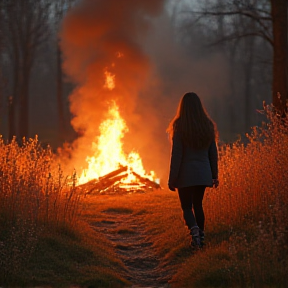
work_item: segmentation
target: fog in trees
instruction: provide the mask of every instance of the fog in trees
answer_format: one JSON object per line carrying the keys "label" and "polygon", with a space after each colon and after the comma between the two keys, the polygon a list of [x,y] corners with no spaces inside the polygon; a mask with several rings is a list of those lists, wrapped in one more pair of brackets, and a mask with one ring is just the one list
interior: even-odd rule
{"label": "fog in trees", "polygon": [[[154,137],[161,148],[159,159],[169,150],[165,130],[174,113],[180,97],[188,90],[199,94],[212,117],[218,125],[221,141],[230,142],[249,131],[251,126],[260,125],[264,117],[260,112],[263,100],[271,104],[275,93],[273,78],[274,43],[271,10],[271,3],[279,8],[276,2],[264,0],[252,1],[200,1],[186,0],[176,1],[170,0],[165,3],[161,15],[151,20],[152,29],[137,40],[149,58],[151,69],[148,83],[138,94],[135,113],[144,119],[148,119],[142,132]],[[59,45],[62,22],[77,3],[70,1],[43,0],[39,1],[20,0],[2,1],[0,5],[0,110],[0,133],[6,139],[11,139],[12,135],[31,137],[38,133],[40,141],[51,144],[55,149],[65,142],[72,142],[78,136],[71,126],[70,121],[73,117],[69,109],[69,96],[77,85],[63,71],[61,64],[63,59]],[[286,45],[283,49],[287,51],[287,39],[279,45]],[[287,79],[287,58],[286,61],[286,73],[283,77]],[[226,15],[233,11],[239,12],[232,15]],[[129,1],[124,2],[129,8]],[[279,13],[274,8],[273,13]]]}

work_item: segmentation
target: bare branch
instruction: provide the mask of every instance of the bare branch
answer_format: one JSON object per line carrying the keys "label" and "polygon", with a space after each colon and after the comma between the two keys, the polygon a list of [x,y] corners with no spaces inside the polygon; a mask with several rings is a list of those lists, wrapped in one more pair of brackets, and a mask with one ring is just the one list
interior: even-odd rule
{"label": "bare branch", "polygon": [[240,39],[251,36],[255,36],[264,38],[266,40],[273,46],[273,42],[270,42],[271,39],[267,37],[267,36],[262,33],[262,31],[256,31],[254,32],[249,32],[237,34],[232,34],[224,36],[220,39],[209,44],[208,47],[211,46],[215,46],[222,43],[227,41],[231,41],[236,39]]}
{"label": "bare branch", "polygon": [[255,14],[248,11],[242,10],[238,10],[240,11],[221,11],[223,12],[217,11],[185,11],[182,13],[195,14],[199,14],[205,16],[224,16],[241,15],[246,16],[255,20],[257,19],[262,20],[268,21],[272,21],[272,17],[270,16],[265,16],[255,15]]}
{"label": "bare branch", "polygon": [[[243,33],[241,37],[241,38],[245,36],[243,35],[250,36],[259,36],[264,38],[267,42],[273,46],[274,44],[272,35],[270,35],[268,31],[269,31],[271,26],[272,18],[271,14],[266,11],[257,9],[253,11],[258,11],[262,13],[266,12],[265,14],[270,16],[262,16],[258,14],[256,14],[251,11],[244,10],[242,9],[238,9],[240,10],[228,11],[206,11],[208,10],[200,11],[187,11],[182,13],[186,13],[198,15],[201,15],[197,17],[197,22],[195,21],[191,24],[190,22],[190,26],[192,26],[203,18],[207,16],[213,16],[217,17],[226,16],[236,16],[234,15],[244,16],[249,18],[257,22],[262,29],[248,33]],[[231,35],[225,36],[216,43],[220,43],[225,41],[229,41],[230,39],[234,39],[239,36],[237,34],[235,35]],[[216,44],[211,44],[214,45]]]}

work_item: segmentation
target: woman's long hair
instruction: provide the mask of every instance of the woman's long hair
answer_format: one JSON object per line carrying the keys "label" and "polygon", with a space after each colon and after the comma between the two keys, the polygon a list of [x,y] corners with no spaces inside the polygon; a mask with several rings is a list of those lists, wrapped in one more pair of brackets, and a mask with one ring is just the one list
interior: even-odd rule
{"label": "woman's long hair", "polygon": [[213,140],[216,140],[217,134],[217,129],[215,124],[210,118],[208,114],[205,110],[202,104],[200,99],[195,92],[187,92],[182,98],[179,103],[176,115],[167,128],[167,131],[169,134],[171,140],[176,130],[180,134],[183,142],[188,146],[195,149],[201,149],[206,148],[210,145]]}

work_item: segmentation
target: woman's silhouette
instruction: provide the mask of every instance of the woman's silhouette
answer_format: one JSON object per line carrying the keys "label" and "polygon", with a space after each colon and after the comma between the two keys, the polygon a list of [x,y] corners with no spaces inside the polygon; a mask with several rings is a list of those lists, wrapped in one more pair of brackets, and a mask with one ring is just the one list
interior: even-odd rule
{"label": "woman's silhouette", "polygon": [[167,130],[172,141],[172,146],[170,168],[169,178],[168,183],[169,189],[173,191],[177,188],[185,222],[192,237],[191,246],[197,248],[202,247],[204,243],[204,226],[205,218],[202,203],[206,187],[218,187],[218,153],[216,144],[217,132],[216,126],[203,107],[199,97],[194,92],[189,92],[184,95],[180,101],[177,112],[174,118],[171,122]]}

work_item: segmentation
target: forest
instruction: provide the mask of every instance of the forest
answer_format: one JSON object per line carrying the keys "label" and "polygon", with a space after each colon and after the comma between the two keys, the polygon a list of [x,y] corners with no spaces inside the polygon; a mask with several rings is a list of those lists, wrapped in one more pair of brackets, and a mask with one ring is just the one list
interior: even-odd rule
{"label": "forest", "polygon": [[[220,134],[225,142],[233,140],[240,134],[247,133],[252,126],[259,125],[263,120],[257,111],[262,109],[262,101],[279,106],[277,93],[279,92],[284,106],[287,98],[287,47],[287,6],[285,1],[204,1],[200,4],[193,0],[187,1],[167,1],[160,17],[154,20],[153,28],[140,42],[153,64],[159,85],[150,97],[152,104],[159,97],[169,103],[155,117],[162,122],[160,128],[164,129],[168,122],[162,120],[171,117],[176,99],[187,89],[198,90],[207,104],[209,112],[219,126]],[[55,148],[76,138],[79,131],[74,132],[70,122],[73,115],[70,95],[77,84],[62,64],[66,49],[61,44],[65,38],[62,25],[65,16],[77,1],[67,0],[55,1],[49,0],[31,1],[1,0],[0,50],[1,54],[0,87],[1,133],[5,139],[11,140],[13,136],[24,137],[32,137],[36,134],[40,136],[41,141],[49,143]]]}
{"label": "forest", "polygon": [[[286,0],[152,0],[0,0],[0,286],[35,287],[224,287],[287,287],[288,223],[286,208],[288,203],[286,168],[288,163],[287,132],[288,65],[287,18],[288,4]],[[166,130],[175,113],[180,98],[188,91],[197,93],[217,127],[219,134],[218,148],[219,158],[219,187],[206,189],[204,203],[207,222],[207,243],[201,251],[191,251],[183,222],[178,195],[167,188],[170,153],[170,144]]]}

